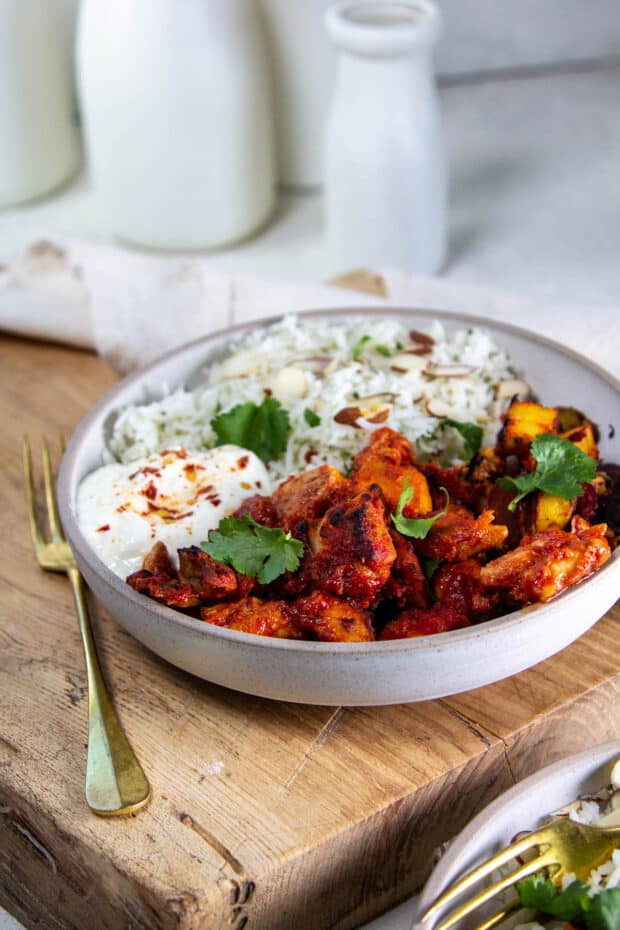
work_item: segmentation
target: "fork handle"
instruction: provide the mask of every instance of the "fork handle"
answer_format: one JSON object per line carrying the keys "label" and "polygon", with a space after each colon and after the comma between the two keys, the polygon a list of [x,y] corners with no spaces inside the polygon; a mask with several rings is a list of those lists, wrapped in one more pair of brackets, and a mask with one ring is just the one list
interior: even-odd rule
{"label": "fork handle", "polygon": [[77,567],[71,567],[66,570],[71,584],[78,617],[87,671],[89,723],[86,780],[86,799],[89,807],[94,813],[105,816],[129,814],[146,804],[150,795],[149,783],[121,727],[104,680],[95,646],[82,577]]}

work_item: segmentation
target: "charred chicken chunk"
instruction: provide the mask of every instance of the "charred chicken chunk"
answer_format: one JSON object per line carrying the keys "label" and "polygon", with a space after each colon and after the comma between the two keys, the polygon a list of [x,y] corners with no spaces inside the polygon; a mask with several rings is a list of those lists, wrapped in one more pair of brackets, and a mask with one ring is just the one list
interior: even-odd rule
{"label": "charred chicken chunk", "polygon": [[291,618],[289,605],[282,601],[274,600],[264,601],[255,597],[247,597],[239,601],[228,603],[223,603],[201,608],[200,615],[203,621],[242,632],[271,637],[297,639],[302,638],[302,634]]}
{"label": "charred chicken chunk", "polygon": [[412,542],[401,534],[392,529],[390,533],[396,552],[396,558],[389,578],[381,593],[382,598],[393,599],[401,609],[412,607],[429,607],[430,599],[425,576]]}
{"label": "charred chicken chunk", "polygon": [[432,501],[427,481],[424,475],[414,464],[415,460],[412,446],[405,437],[389,428],[385,427],[372,433],[369,445],[358,453],[352,464],[350,479],[358,491],[367,489],[374,484],[379,486],[390,510],[395,511],[406,477],[414,494],[403,510],[404,515],[410,517],[427,515],[432,509]]}
{"label": "charred chicken chunk", "polygon": [[432,581],[433,592],[438,603],[476,621],[487,618],[496,613],[500,604],[500,594],[484,588],[480,579],[481,565],[474,559],[469,559],[462,562],[442,565],[433,576]]}
{"label": "charred chicken chunk", "polygon": [[606,536],[606,524],[591,526],[577,515],[572,521],[573,533],[557,529],[549,529],[531,536],[524,537],[518,547],[483,566],[480,575],[483,586],[488,589],[502,591],[505,599],[511,604],[523,604],[548,601],[569,586],[586,578],[609,559],[611,552]]}
{"label": "charred chicken chunk", "polygon": [[137,591],[147,595],[169,606],[180,608],[188,608],[197,606],[200,602],[200,597],[192,586],[179,578],[177,569],[165,545],[158,540],[144,557],[142,569],[129,575],[126,579],[127,583]]}
{"label": "charred chicken chunk", "polygon": [[361,642],[374,640],[374,632],[369,611],[354,606],[347,602],[324,592],[317,591],[300,598],[291,605],[292,612],[296,625],[313,639],[330,642]]}
{"label": "charred chicken chunk", "polygon": [[253,579],[239,574],[231,567],[214,559],[207,553],[195,546],[178,549],[179,563],[179,580],[192,586],[201,599],[210,601],[243,596],[248,594],[254,583]]}
{"label": "charred chicken chunk", "polygon": [[378,639],[383,641],[388,640],[416,637],[426,635],[430,635],[468,626],[470,625],[470,621],[466,615],[458,612],[454,608],[438,604],[426,609],[413,609],[403,612],[394,620],[386,624]]}
{"label": "charred chicken chunk", "polygon": [[427,558],[443,562],[459,562],[485,551],[501,547],[509,533],[505,526],[494,524],[494,512],[490,510],[483,511],[478,518],[474,518],[465,508],[450,505],[447,514],[437,517],[426,538],[415,543],[417,550]]}
{"label": "charred chicken chunk", "polygon": [[347,502],[330,508],[320,522],[310,527],[310,543],[312,548],[311,565],[312,580],[316,588],[346,598],[360,607],[369,607],[388,579],[397,554],[386,521],[385,505],[379,491],[369,491],[358,495]]}
{"label": "charred chicken chunk", "polygon": [[238,520],[246,514],[258,523],[264,526],[272,527],[276,527],[278,518],[271,498],[266,496],[256,494],[247,498],[242,502],[234,513],[234,515]]}
{"label": "charred chicken chunk", "polygon": [[350,484],[338,470],[330,465],[325,464],[316,468],[288,478],[278,487],[272,496],[272,500],[277,516],[277,525],[288,530],[292,529],[297,523],[322,517],[328,508],[350,495]]}

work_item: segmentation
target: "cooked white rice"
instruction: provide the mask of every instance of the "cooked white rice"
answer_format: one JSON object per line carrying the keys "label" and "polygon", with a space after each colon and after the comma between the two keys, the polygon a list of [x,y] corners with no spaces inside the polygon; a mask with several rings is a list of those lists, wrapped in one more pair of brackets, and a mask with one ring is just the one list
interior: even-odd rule
{"label": "cooked white rice", "polygon": [[[390,416],[380,424],[402,432],[414,443],[418,454],[443,455],[445,460],[457,460],[464,449],[461,437],[455,429],[436,430],[440,417],[448,416],[460,422],[476,423],[485,429],[485,443],[493,443],[499,425],[498,416],[507,400],[495,400],[496,384],[516,377],[507,355],[486,333],[472,328],[446,333],[438,322],[429,331],[435,342],[429,356],[402,355],[417,346],[403,321],[358,319],[332,324],[289,316],[269,328],[254,331],[233,346],[227,359],[206,369],[204,383],[190,391],[181,388],[153,403],[128,408],[118,417],[109,440],[109,449],[116,458],[126,463],[172,446],[184,446],[194,452],[215,446],[217,438],[210,425],[214,416],[248,400],[259,404],[269,389],[288,411],[291,430],[285,456],[268,465],[274,481],[327,461],[345,472],[355,454],[367,443],[368,431],[378,426],[361,417],[361,429],[334,421],[334,416],[345,407],[354,406],[373,411],[387,408]],[[461,366],[445,375],[433,376],[433,369],[444,364]],[[307,409],[320,416],[320,425],[310,426],[304,416]],[[396,371],[403,364],[420,366],[412,371]],[[394,398],[375,398],[387,394]],[[435,416],[429,414],[429,403]]]}

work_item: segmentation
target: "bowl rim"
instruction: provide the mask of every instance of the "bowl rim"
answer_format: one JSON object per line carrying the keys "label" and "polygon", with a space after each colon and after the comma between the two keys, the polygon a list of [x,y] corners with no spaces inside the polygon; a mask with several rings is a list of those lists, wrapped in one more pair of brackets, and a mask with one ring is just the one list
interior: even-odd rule
{"label": "bowl rim", "polygon": [[[620,756],[620,739],[613,739],[590,747],[562,758],[535,771],[507,789],[481,809],[451,841],[448,849],[435,866],[426,882],[418,900],[417,915],[410,930],[432,930],[438,920],[422,921],[419,917],[456,877],[464,870],[459,861],[476,842],[476,838],[482,838],[497,816],[503,814],[513,805],[529,794],[534,787],[573,771],[581,777],[585,774],[584,769],[601,766]],[[535,829],[533,825],[520,828]],[[471,867],[465,862],[465,869]]]}
{"label": "bowl rim", "polygon": [[593,583],[613,572],[620,572],[620,546],[608,561],[593,574],[546,603],[529,605],[496,618],[461,629],[404,639],[353,643],[337,643],[264,637],[209,624],[145,597],[129,586],[100,559],[82,533],[73,509],[73,471],[77,452],[92,423],[125,388],[141,382],[168,361],[198,348],[227,341],[231,342],[254,330],[266,328],[290,316],[306,319],[337,321],[340,317],[381,316],[400,318],[407,316],[432,316],[439,322],[502,332],[524,340],[537,343],[591,371],[620,395],[620,380],[601,366],[567,346],[514,324],[474,315],[423,307],[395,306],[378,306],[322,308],[274,315],[218,329],[168,351],[122,378],[93,405],[78,424],[68,443],[60,466],[58,478],[58,498],[61,520],[71,543],[76,539],[79,544],[78,555],[91,571],[122,598],[126,598],[139,609],[150,611],[162,620],[171,621],[201,637],[214,637],[262,649],[315,654],[337,654],[354,656],[442,651],[454,644],[471,641],[481,636],[503,635],[507,629],[520,626],[534,615],[540,617],[557,606],[558,598],[567,606]]}

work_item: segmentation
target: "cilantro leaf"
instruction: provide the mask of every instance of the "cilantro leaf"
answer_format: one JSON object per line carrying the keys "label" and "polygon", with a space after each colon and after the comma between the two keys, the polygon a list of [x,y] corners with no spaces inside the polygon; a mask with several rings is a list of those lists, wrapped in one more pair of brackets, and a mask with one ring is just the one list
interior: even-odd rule
{"label": "cilantro leaf", "polygon": [[412,498],[415,490],[410,486],[408,475],[404,481],[402,490],[397,503],[396,513],[390,516],[397,530],[403,535],[417,539],[425,539],[437,518],[446,514],[449,498],[448,493],[445,488],[441,488],[446,497],[446,504],[443,510],[433,516],[425,518],[406,518],[402,514],[403,509]]}
{"label": "cilantro leaf", "polygon": [[548,907],[548,913],[562,920],[571,922],[581,920],[590,908],[591,900],[588,893],[588,886],[580,881],[575,880],[563,891],[557,894],[555,898],[551,901]]}
{"label": "cilantro leaf", "polygon": [[481,446],[484,431],[482,427],[477,424],[468,422],[461,422],[448,417],[441,421],[440,427],[444,427],[448,426],[458,431],[464,440],[464,450],[465,458],[469,460],[478,452]]}
{"label": "cilantro leaf", "polygon": [[531,452],[537,464],[534,472],[514,478],[510,477],[498,478],[497,482],[503,489],[515,492],[515,496],[508,505],[510,510],[514,511],[519,501],[532,491],[539,489],[567,500],[571,500],[581,494],[583,484],[592,481],[596,474],[596,462],[570,441],[551,434],[541,434],[531,443]]}
{"label": "cilantro leaf", "polygon": [[426,579],[429,580],[431,579],[439,567],[440,561],[435,559],[419,558],[423,573]]}
{"label": "cilantro leaf", "polygon": [[562,891],[558,891],[551,881],[541,872],[528,877],[516,884],[521,906],[528,908],[532,908],[543,914],[581,926],[585,925],[586,930],[617,930],[620,926],[620,888],[612,888],[606,889],[590,897],[587,885],[577,879]]}
{"label": "cilantro leaf", "polygon": [[287,571],[295,571],[299,566],[304,550],[303,543],[281,529],[265,527],[257,523],[246,513],[240,520],[232,516],[224,518],[220,521],[218,529],[209,532],[207,541],[200,542],[201,548],[217,561],[230,565],[241,574],[254,577],[262,584],[268,584]]}
{"label": "cilantro leaf", "polygon": [[587,930],[617,930],[620,926],[620,887],[614,887],[605,889],[590,899],[590,907],[586,915],[586,924]]}
{"label": "cilantro leaf", "polygon": [[529,876],[518,882],[516,886],[521,905],[525,907],[545,912],[553,899],[557,894],[555,887],[551,881],[545,877],[543,871]]}
{"label": "cilantro leaf", "polygon": [[391,357],[391,353],[390,349],[386,346],[378,343],[375,347],[375,351],[379,354],[385,357]]}
{"label": "cilantro leaf", "polygon": [[370,341],[371,336],[364,334],[366,335],[362,335],[353,348],[351,356],[352,360],[358,360],[366,343]]}
{"label": "cilantro leaf", "polygon": [[218,438],[218,445],[231,443],[254,452],[266,464],[280,455],[286,450],[289,428],[289,414],[274,397],[266,395],[260,405],[249,402],[237,405],[218,415],[211,421],[211,426]]}
{"label": "cilantro leaf", "polygon": [[321,417],[317,415],[314,411],[309,408],[305,408],[303,414],[305,420],[309,426],[314,427],[320,425],[321,421]]}

